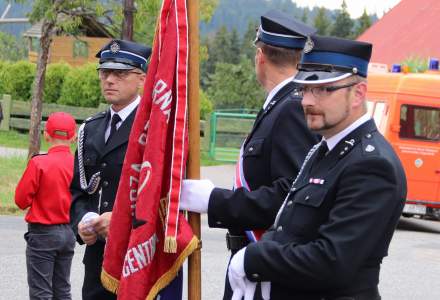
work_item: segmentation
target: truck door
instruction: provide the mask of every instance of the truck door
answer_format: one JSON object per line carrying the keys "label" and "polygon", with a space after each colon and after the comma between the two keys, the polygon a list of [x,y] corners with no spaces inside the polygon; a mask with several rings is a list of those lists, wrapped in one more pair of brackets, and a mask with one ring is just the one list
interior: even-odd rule
{"label": "truck door", "polygon": [[432,207],[440,207],[440,107],[434,107],[406,104],[402,104],[400,108],[400,120],[399,141],[396,145],[396,149],[405,169],[408,183],[408,194],[407,198],[409,203],[421,204]]}

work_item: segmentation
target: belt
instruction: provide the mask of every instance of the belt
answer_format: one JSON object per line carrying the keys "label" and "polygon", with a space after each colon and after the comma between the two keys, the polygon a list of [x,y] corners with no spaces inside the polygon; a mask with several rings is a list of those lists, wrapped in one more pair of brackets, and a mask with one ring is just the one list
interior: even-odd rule
{"label": "belt", "polygon": [[226,241],[227,249],[233,251],[237,251],[245,247],[249,244],[249,241],[247,237],[243,235],[232,235],[228,232],[227,234],[226,232]]}
{"label": "belt", "polygon": [[28,230],[48,229],[49,228],[61,227],[70,226],[70,224],[50,224],[32,223],[28,223]]}
{"label": "belt", "polygon": [[369,289],[357,293],[346,295],[348,296],[325,296],[320,299],[321,300],[381,300],[381,296],[380,295],[377,287]]}

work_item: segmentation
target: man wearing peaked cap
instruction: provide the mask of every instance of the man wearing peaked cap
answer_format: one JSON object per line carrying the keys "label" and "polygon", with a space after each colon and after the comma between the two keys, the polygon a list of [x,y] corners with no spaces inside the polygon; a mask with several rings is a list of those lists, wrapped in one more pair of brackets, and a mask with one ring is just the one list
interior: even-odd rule
{"label": "man wearing peaked cap", "polygon": [[[381,300],[378,285],[381,261],[387,254],[392,235],[401,214],[406,196],[406,179],[401,163],[391,146],[378,131],[374,122],[367,113],[366,99],[367,83],[367,68],[372,48],[371,44],[328,37],[312,36],[305,44],[303,57],[298,67],[299,71],[294,81],[301,84],[302,103],[305,113],[308,127],[323,136],[321,141],[310,150],[305,159],[298,176],[293,183],[289,193],[279,211],[272,227],[259,242],[251,244],[237,253],[231,261],[228,272],[236,274],[237,286],[248,286],[247,282],[270,282],[270,299],[345,300]],[[243,287],[241,293],[247,293]]]}
{"label": "man wearing peaked cap", "polygon": [[294,19],[286,14],[276,10],[271,10],[261,17],[261,24],[258,29],[255,44],[259,41],[272,46],[290,49],[297,49],[301,50],[303,49],[308,36],[316,32],[315,29],[301,22]]}
{"label": "man wearing peaked cap", "polygon": [[72,194],[72,202],[70,214],[72,227],[76,235],[78,243],[87,245],[83,261],[85,272],[82,294],[82,299],[89,300],[97,300],[116,299],[116,295],[105,290],[101,283],[100,278],[105,242],[111,217],[131,128],[140,99],[139,90],[143,85],[148,64],[151,48],[133,42],[121,40],[112,40],[101,49],[96,55],[99,59],[98,72],[102,93],[106,101],[111,106],[106,111],[99,113],[85,120],[78,133],[78,149],[75,155],[74,174],[70,189]]}
{"label": "man wearing peaked cap", "polygon": [[[226,245],[233,255],[239,250],[257,239],[273,222],[277,211],[288,192],[291,182],[298,172],[305,155],[312,145],[318,141],[316,136],[308,130],[301,105],[301,99],[297,91],[298,85],[292,82],[307,36],[316,30],[278,11],[271,11],[261,17],[261,23],[254,43],[256,48],[255,59],[255,70],[257,79],[266,92],[267,96],[251,131],[242,146],[237,164],[233,190],[217,188],[208,180],[184,180],[180,207],[185,210],[208,213],[209,227],[229,229],[226,238]],[[224,299],[231,299],[233,292],[227,275],[225,286]]]}
{"label": "man wearing peaked cap", "polygon": [[151,54],[151,48],[130,41],[120,40],[114,40],[104,46],[96,55],[97,58],[99,58],[99,65],[98,69],[111,69],[130,70],[135,68],[139,68],[146,73],[148,60]]}

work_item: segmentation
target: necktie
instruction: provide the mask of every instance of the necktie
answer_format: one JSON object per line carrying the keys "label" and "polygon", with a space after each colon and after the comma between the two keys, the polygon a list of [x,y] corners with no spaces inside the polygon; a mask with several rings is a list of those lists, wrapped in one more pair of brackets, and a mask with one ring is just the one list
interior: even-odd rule
{"label": "necktie", "polygon": [[110,133],[108,138],[107,139],[106,143],[108,142],[117,130],[117,128],[116,126],[121,120],[120,116],[118,114],[114,114],[112,117],[110,127]]}
{"label": "necktie", "polygon": [[323,140],[320,145],[316,151],[316,154],[314,158],[311,166],[311,170],[314,170],[319,162],[324,158],[326,153],[329,151],[326,141]]}
{"label": "necktie", "polygon": [[323,159],[325,155],[329,150],[329,149],[325,140],[323,140],[317,150],[317,153],[315,157],[315,162],[318,162]]}

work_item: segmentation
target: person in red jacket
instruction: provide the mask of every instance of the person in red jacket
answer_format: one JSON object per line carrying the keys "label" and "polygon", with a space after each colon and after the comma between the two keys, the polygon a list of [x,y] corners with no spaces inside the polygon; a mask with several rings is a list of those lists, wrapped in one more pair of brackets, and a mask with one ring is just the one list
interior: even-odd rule
{"label": "person in red jacket", "polygon": [[27,274],[30,299],[71,299],[70,282],[70,272],[75,243],[75,237],[70,225],[70,214],[71,196],[69,188],[73,175],[73,168],[74,158],[70,150],[69,145],[76,140],[76,123],[71,115],[63,112],[57,112],[50,115],[46,124],[44,136],[50,147],[48,153],[34,156],[29,162],[25,171],[16,188],[15,195],[15,203],[21,209],[28,209],[25,219],[28,224],[28,231],[24,236],[27,243],[26,254]]}

